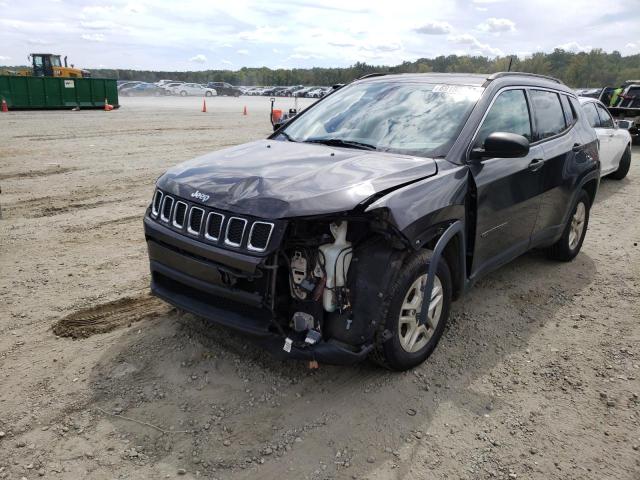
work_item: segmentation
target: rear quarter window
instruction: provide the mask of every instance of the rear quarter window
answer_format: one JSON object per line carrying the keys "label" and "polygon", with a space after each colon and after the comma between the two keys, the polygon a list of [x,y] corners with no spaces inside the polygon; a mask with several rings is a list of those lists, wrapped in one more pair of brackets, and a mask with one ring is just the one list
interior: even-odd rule
{"label": "rear quarter window", "polygon": [[568,127],[576,123],[577,119],[577,114],[570,102],[568,95],[562,95],[560,96],[565,119],[565,121]]}
{"label": "rear quarter window", "polygon": [[565,121],[565,118],[558,94],[554,92],[542,90],[530,90],[536,129],[535,136],[536,140],[540,140],[554,136],[564,131],[567,125]]}

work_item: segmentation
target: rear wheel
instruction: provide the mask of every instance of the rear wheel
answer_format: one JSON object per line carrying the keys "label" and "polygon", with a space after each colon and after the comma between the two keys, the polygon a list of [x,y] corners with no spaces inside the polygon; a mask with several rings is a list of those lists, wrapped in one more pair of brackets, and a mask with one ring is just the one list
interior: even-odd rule
{"label": "rear wheel", "polygon": [[573,207],[571,215],[560,239],[554,244],[547,249],[547,256],[552,259],[562,261],[570,261],[579,253],[585,237],[588,225],[589,215],[591,202],[588,195],[585,190],[581,190],[577,200]]}
{"label": "rear wheel", "polygon": [[375,362],[387,368],[400,371],[410,369],[424,362],[434,350],[444,331],[448,317],[451,301],[452,287],[450,270],[445,260],[441,258],[438,263],[430,303],[427,310],[426,318],[422,319],[420,314],[424,298],[423,289],[426,282],[431,252],[423,251],[415,254],[406,262],[390,290],[387,303],[383,309],[384,315],[380,320],[378,336],[372,358]]}
{"label": "rear wheel", "polygon": [[180,94],[180,96],[184,96],[183,97],[187,95],[187,92],[185,91],[181,91]]}
{"label": "rear wheel", "polygon": [[210,91],[206,91],[208,92],[205,92],[205,96],[207,97],[211,97],[212,95],[212,93]]}
{"label": "rear wheel", "polygon": [[630,168],[631,160],[631,151],[630,146],[627,146],[623,154],[621,159],[617,170],[609,175],[608,177],[616,180],[620,180],[625,178]]}

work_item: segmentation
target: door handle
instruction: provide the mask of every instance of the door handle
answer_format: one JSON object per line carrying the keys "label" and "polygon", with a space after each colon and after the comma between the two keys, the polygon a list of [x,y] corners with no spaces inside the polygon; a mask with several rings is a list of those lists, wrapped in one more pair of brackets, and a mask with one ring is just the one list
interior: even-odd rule
{"label": "door handle", "polygon": [[541,168],[544,164],[544,160],[539,158],[535,159],[533,159],[528,166],[529,170],[534,171],[536,171]]}
{"label": "door handle", "polygon": [[572,151],[575,152],[579,152],[583,147],[583,145],[576,143],[575,143],[572,148]]}

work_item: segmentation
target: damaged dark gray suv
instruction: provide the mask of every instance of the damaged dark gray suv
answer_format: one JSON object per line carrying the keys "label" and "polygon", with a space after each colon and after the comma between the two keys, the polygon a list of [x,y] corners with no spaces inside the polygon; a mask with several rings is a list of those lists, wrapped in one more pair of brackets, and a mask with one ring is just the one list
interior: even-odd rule
{"label": "damaged dark gray suv", "polygon": [[445,328],[451,304],[481,276],[533,248],[545,248],[551,258],[567,261],[577,256],[586,233],[590,208],[599,185],[599,163],[596,134],[584,118],[574,92],[554,78],[512,72],[489,75],[443,74],[374,75],[357,80],[322,99],[274,132],[270,138],[211,153],[174,167],[160,177],[144,221],[152,277],[151,292],[175,306],[247,334],[282,357],[346,365],[369,357],[390,369],[405,370],[423,362],[434,349]]}

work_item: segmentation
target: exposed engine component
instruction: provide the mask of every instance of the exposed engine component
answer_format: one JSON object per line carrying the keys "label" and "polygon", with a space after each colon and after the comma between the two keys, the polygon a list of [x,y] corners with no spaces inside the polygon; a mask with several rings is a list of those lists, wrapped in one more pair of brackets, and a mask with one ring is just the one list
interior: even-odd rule
{"label": "exposed engine component", "polygon": [[326,282],[323,294],[323,307],[328,312],[333,312],[339,309],[341,310],[349,307],[348,295],[344,288],[348,271],[352,257],[353,250],[350,242],[346,240],[348,224],[345,220],[338,224],[334,223],[330,223],[330,230],[335,240],[333,243],[325,244],[319,247],[320,256],[319,261],[326,276]]}
{"label": "exposed engine component", "polygon": [[298,311],[294,313],[292,318],[294,330],[297,332],[301,332],[315,328],[314,327],[314,316],[306,312]]}

